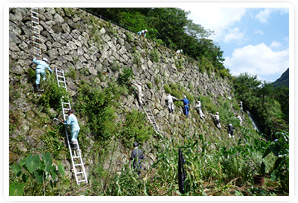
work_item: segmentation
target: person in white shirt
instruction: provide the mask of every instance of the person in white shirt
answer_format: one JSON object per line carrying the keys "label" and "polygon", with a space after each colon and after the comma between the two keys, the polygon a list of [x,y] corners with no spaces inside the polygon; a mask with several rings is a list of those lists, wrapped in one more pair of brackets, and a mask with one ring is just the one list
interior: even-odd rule
{"label": "person in white shirt", "polygon": [[138,95],[138,101],[141,108],[145,103],[144,99],[143,98],[144,94],[143,96],[142,89],[142,83],[138,82],[137,82],[133,84],[137,87]]}
{"label": "person in white shirt", "polygon": [[205,116],[203,112],[202,111],[201,107],[201,103],[202,102],[198,101],[195,107],[197,110],[199,114],[201,119],[205,119]]}
{"label": "person in white shirt", "polygon": [[220,119],[219,114],[219,112],[216,112],[216,115],[211,114],[215,120],[215,123],[218,129],[221,129]]}
{"label": "person in white shirt", "polygon": [[170,114],[171,112],[174,113],[174,105],[173,101],[175,100],[179,100],[177,98],[173,96],[169,93],[167,97],[166,96],[166,100],[168,104],[168,107]]}
{"label": "person in white shirt", "polygon": [[240,121],[240,125],[242,125],[242,120],[241,116],[237,114],[236,116],[239,121]]}

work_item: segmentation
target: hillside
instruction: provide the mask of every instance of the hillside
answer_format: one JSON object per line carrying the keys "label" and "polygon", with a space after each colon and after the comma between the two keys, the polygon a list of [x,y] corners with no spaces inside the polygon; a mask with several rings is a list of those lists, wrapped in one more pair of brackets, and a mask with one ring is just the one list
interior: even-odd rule
{"label": "hillside", "polygon": [[[60,100],[63,94],[57,86],[55,77],[47,72],[47,79],[43,86],[45,92],[39,97],[34,92],[35,71],[32,61],[31,25],[30,8],[11,8],[9,17],[9,142],[10,184],[17,186],[24,182],[23,195],[84,195],[88,196],[113,195],[180,195],[177,188],[177,152],[179,147],[184,147],[188,177],[191,182],[191,190],[188,195],[244,195],[280,193],[279,186],[267,180],[272,189],[247,190],[252,184],[252,176],[260,170],[263,154],[269,143],[265,142],[254,129],[248,115],[240,113],[239,102],[234,97],[232,82],[227,78],[223,78],[213,71],[214,67],[206,60],[197,61],[160,45],[91,15],[79,9],[71,8],[39,8],[43,57],[48,57],[50,68],[64,69],[70,98],[81,128],[78,139],[81,147],[89,184],[77,186],[73,176],[69,153],[66,144],[63,126],[54,124],[53,118],[61,118]],[[22,177],[18,174],[24,158],[37,155],[41,157],[48,152],[52,156],[54,167],[63,164],[66,175],[54,178],[56,186],[52,188],[50,182],[46,182],[46,192],[38,184],[38,175]],[[129,169],[129,159],[134,141],[139,142],[145,156],[144,162],[143,179],[137,180]],[[137,81],[142,82],[144,98],[152,112],[163,134],[156,134],[138,104],[136,90],[132,84]],[[190,101],[190,117],[186,118],[183,113],[181,101],[175,101],[176,110],[172,115],[168,112],[165,99],[168,92],[182,100],[184,94]],[[202,121],[194,108],[196,100],[201,100],[206,119]],[[210,116],[219,111],[223,128],[218,130]],[[235,139],[230,139],[224,127],[231,122],[235,127]],[[274,156],[270,154],[264,161],[268,167],[273,165]],[[239,125],[236,114],[242,114],[243,126]]]}
{"label": "hillside", "polygon": [[277,79],[277,80],[272,83],[274,87],[280,87],[282,86],[289,87],[289,67],[281,76],[281,77]]}

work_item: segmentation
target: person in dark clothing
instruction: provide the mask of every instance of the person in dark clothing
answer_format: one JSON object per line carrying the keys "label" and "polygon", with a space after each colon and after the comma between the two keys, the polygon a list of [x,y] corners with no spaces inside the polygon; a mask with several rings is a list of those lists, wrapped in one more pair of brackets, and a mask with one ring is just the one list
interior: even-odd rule
{"label": "person in dark clothing", "polygon": [[187,192],[187,187],[188,185],[186,181],[186,172],[184,166],[183,166],[186,162],[182,153],[181,149],[179,147],[179,151],[178,153],[179,157],[178,162],[178,181],[180,194],[181,193],[183,194]]}
{"label": "person in dark clothing", "polygon": [[137,173],[139,176],[141,173],[141,163],[144,158],[144,156],[142,152],[138,147],[138,143],[135,142],[133,145],[134,149],[131,154],[130,160],[133,160],[133,167],[134,169]]}
{"label": "person in dark clothing", "polygon": [[233,137],[234,140],[235,138],[233,134],[234,129],[236,129],[231,125],[233,124],[230,124],[227,126],[226,127],[228,131],[229,138]]}

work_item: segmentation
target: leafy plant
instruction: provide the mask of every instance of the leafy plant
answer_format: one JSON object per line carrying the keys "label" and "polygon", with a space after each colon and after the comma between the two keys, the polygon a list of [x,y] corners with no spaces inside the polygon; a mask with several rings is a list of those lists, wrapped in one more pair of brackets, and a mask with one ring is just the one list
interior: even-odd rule
{"label": "leafy plant", "polygon": [[131,143],[135,141],[141,143],[142,143],[150,138],[155,134],[153,128],[152,130],[152,126],[149,125],[147,120],[146,119],[145,114],[141,113],[136,110],[135,110],[128,112],[126,115],[126,120],[123,126],[121,134],[124,139],[124,143],[127,147],[131,146]]}
{"label": "leafy plant", "polygon": [[270,170],[271,179],[275,181],[279,180],[281,185],[284,190],[288,192],[289,190],[289,136],[288,132],[277,132],[274,134],[278,137],[275,141],[270,141],[269,146],[264,153],[262,158],[268,157],[267,156],[271,153],[273,153],[276,158],[276,159],[273,166]]}
{"label": "leafy plant", "polygon": [[61,162],[58,165],[58,172],[54,164],[53,166],[53,161],[50,154],[48,153],[42,154],[42,159],[37,155],[33,156],[30,154],[25,158],[20,161],[19,164],[14,164],[10,167],[11,171],[15,174],[16,178],[12,184],[10,184],[9,193],[10,196],[14,196],[31,195],[41,194],[46,195],[46,188],[53,188],[55,184],[58,180],[59,174],[63,177],[65,176],[65,172],[64,167]]}
{"label": "leafy plant", "polygon": [[134,54],[133,52],[133,61],[132,59],[133,63],[134,64],[135,64],[139,66],[140,64],[141,66],[141,56],[139,52],[137,50]]}
{"label": "leafy plant", "polygon": [[134,79],[133,74],[134,76],[133,71],[131,68],[124,68],[123,71],[123,73],[119,75],[119,76],[117,80],[119,85],[125,85],[129,87],[131,83],[131,80]]}
{"label": "leafy plant", "polygon": [[38,101],[40,105],[44,106],[46,108],[53,108],[57,110],[61,110],[61,100],[62,98],[66,98],[68,97],[68,93],[67,93],[65,88],[61,87],[58,86],[55,76],[49,75],[44,85],[44,91],[42,95],[39,99]]}
{"label": "leafy plant", "polygon": [[158,63],[160,58],[159,53],[155,47],[151,52],[150,55],[151,60],[157,63]]}

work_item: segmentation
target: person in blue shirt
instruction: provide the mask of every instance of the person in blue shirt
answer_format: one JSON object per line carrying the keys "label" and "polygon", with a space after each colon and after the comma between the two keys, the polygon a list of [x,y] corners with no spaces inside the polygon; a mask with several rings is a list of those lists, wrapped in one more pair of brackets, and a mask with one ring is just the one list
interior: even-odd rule
{"label": "person in blue shirt", "polygon": [[190,103],[188,99],[187,100],[186,96],[183,97],[185,98],[180,101],[183,101],[184,105],[184,112],[187,118],[188,116],[189,118],[189,103]]}
{"label": "person in blue shirt", "polygon": [[52,74],[53,72],[52,70],[47,63],[48,62],[47,58],[43,58],[42,60],[38,60],[35,58],[33,58],[33,64],[34,62],[37,66],[36,67],[36,90],[39,91],[40,91],[39,86],[40,88],[40,79],[41,75],[43,77],[43,81],[45,81],[46,77],[46,73],[45,69],[48,69]]}
{"label": "person in blue shirt", "polygon": [[67,120],[64,121],[64,125],[66,125],[70,127],[71,135],[71,142],[73,146],[76,146],[77,143],[77,139],[80,129],[77,118],[76,117],[74,114],[74,110],[72,109],[70,109],[68,113],[68,117]]}
{"label": "person in blue shirt", "polygon": [[137,34],[142,36],[145,37],[146,37],[147,29],[143,30],[142,30],[137,33]]}

